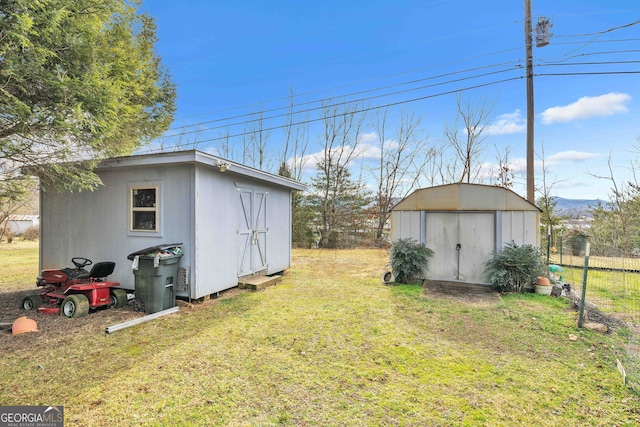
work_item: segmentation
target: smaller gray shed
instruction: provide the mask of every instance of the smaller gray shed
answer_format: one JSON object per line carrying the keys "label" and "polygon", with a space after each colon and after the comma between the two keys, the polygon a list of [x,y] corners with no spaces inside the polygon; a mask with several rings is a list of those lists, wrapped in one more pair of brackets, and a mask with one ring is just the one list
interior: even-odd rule
{"label": "smaller gray shed", "polygon": [[22,235],[26,230],[30,228],[39,226],[39,215],[13,214],[8,216],[7,221],[7,226],[14,234],[18,235]]}
{"label": "smaller gray shed", "polygon": [[277,273],[291,267],[292,192],[305,190],[303,184],[195,150],[179,152],[139,155],[104,160],[95,171],[104,184],[94,191],[73,192],[59,192],[52,188],[43,187],[40,194],[41,227],[40,268],[69,267],[71,257],[86,257],[95,261],[115,261],[117,266],[110,279],[121,283],[124,288],[134,289],[134,276],[127,255],[144,248],[182,241],[181,278],[176,290],[178,296],[197,299],[237,286],[239,277]]}
{"label": "smaller gray shed", "polygon": [[476,184],[457,183],[416,190],[396,205],[391,211],[391,235],[392,241],[405,238],[410,238],[424,244],[435,252],[426,278],[437,280],[456,280],[477,283],[484,283],[483,275],[484,265],[494,250],[499,250],[507,243],[514,242],[519,245],[528,244],[540,246],[540,209],[511,190],[500,187]]}

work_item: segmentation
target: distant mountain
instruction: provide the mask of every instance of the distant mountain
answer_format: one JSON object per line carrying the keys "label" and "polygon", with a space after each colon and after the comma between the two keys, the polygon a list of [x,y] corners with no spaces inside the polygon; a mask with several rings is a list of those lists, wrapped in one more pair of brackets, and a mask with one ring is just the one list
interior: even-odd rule
{"label": "distant mountain", "polygon": [[606,206],[608,202],[603,200],[595,199],[569,199],[558,197],[553,197],[557,202],[556,208],[560,215],[568,215],[574,217],[578,216],[578,217],[582,216],[591,217],[590,210],[597,206],[599,203]]}

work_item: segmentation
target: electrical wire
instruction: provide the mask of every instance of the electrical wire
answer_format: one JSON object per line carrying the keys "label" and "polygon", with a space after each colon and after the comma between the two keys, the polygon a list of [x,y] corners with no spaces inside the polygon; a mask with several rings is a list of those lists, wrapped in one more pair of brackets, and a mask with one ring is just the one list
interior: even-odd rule
{"label": "electrical wire", "polygon": [[562,63],[548,63],[536,65],[539,67],[552,66],[565,66],[588,65],[608,65],[631,64],[635,64],[640,63],[640,60],[630,60],[628,61],[617,61],[595,62],[584,62]]}
{"label": "electrical wire", "polygon": [[583,34],[563,35],[554,35],[554,37],[564,38],[575,37],[588,37],[596,35],[601,35],[617,30],[630,27],[639,24],[640,20],[636,20],[636,21],[626,24],[610,28],[609,29],[596,32]]}
{"label": "electrical wire", "polygon": [[[375,88],[364,90],[327,98],[323,98],[296,104],[294,105],[297,107],[316,104],[326,102],[336,98],[344,98],[392,88],[450,76],[488,68],[498,67],[520,62],[521,61],[510,61],[503,63],[495,64],[458,71],[446,73],[434,76],[427,77]],[[188,125],[184,125],[170,128],[169,131],[180,129],[228,120],[236,119],[238,118],[255,116],[255,113],[252,112],[216,119],[209,120]],[[278,107],[266,110],[261,110],[260,113],[279,111],[292,108],[290,106]],[[285,99],[289,98],[281,98]]]}
{"label": "electrical wire", "polygon": [[[395,50],[441,40],[484,31],[519,23],[520,21],[516,21],[503,24],[478,29],[471,32],[464,32],[434,39],[400,46],[385,50],[384,52]],[[261,106],[267,103],[282,101],[290,97],[282,97],[255,103],[237,106],[209,112],[201,113],[194,115],[177,118],[176,120],[184,120],[190,118],[242,108]],[[413,73],[416,69],[408,72],[394,74],[356,82],[345,85],[337,86],[330,88],[325,88],[297,95],[302,96],[341,88],[396,76],[409,73]],[[602,31],[586,34],[554,36],[564,38],[593,35],[598,34],[604,34],[615,30],[629,27],[635,25],[640,22],[639,20],[631,23],[607,29]],[[597,14],[626,13],[636,11],[640,9],[628,9],[624,10],[619,10],[603,12],[566,15],[562,16],[584,16]],[[501,51],[464,59],[453,63],[476,59],[522,48],[518,47]],[[363,54],[355,56],[336,60],[326,64],[317,64],[306,68],[311,68],[366,56],[372,54]],[[286,41],[326,30],[319,30],[319,31],[292,37],[277,42]],[[417,70],[417,71],[434,68],[441,66],[450,64],[445,63]],[[194,124],[171,128],[170,130],[193,126],[197,126],[199,124]],[[285,70],[280,73],[286,73],[292,70]],[[380,54],[379,51],[374,54]]]}
{"label": "electrical wire", "polygon": [[[259,117],[241,121],[211,127],[199,128],[194,130],[165,135],[165,138],[181,136],[224,128],[250,124],[258,121],[262,121],[313,112],[323,109],[341,106],[351,103],[359,103],[380,98],[424,89],[432,87],[444,85],[506,72],[521,69],[521,67],[513,67],[513,68],[486,73],[459,79],[455,79],[429,85],[425,85],[408,89],[352,100],[348,100],[326,104],[315,107],[303,109],[293,110],[289,107],[280,107],[261,111]],[[608,65],[635,64],[640,62],[640,61],[603,61],[601,62],[548,63],[535,65],[539,67],[548,66]],[[370,89],[352,93],[346,96],[352,96],[405,85],[414,83],[462,73],[470,70],[448,73],[441,75],[420,79],[379,88]],[[249,117],[255,117],[257,113],[247,113],[208,121],[181,127],[185,128]],[[328,101],[333,98],[328,98],[324,99],[311,101],[298,105],[310,105]],[[285,110],[290,109],[286,113],[267,116],[266,117],[262,114]],[[471,70],[493,67],[493,66],[478,67]],[[582,56],[577,54],[575,57]]]}
{"label": "electrical wire", "polygon": [[[463,81],[489,76],[522,69],[522,67],[514,67],[510,69],[494,71],[493,72],[436,83],[382,94],[358,99],[346,100],[329,104],[323,104],[317,107],[309,108],[265,117],[261,115],[256,118],[233,123],[227,123],[223,125],[198,129],[165,136],[169,137],[188,135],[190,134],[242,125],[246,125],[260,121],[270,120],[285,117],[321,110],[343,106],[347,104],[356,104],[375,99],[387,97],[443,85],[462,82]],[[280,110],[287,107],[272,109],[271,111]],[[255,114],[246,114],[246,115],[255,116]],[[225,119],[214,120],[220,121]]]}
{"label": "electrical wire", "polygon": [[[325,104],[315,107],[278,114],[265,117],[261,116],[248,120],[204,128],[167,135],[166,137],[180,136],[223,128],[249,124],[254,122],[274,119],[311,112],[319,110],[341,106],[348,104],[355,104],[371,100],[429,88],[488,76],[521,69],[523,67],[512,67],[512,68],[485,73],[473,76],[456,79],[392,92],[356,99],[342,101],[329,104]],[[255,112],[242,115],[213,120],[192,125],[193,126],[218,122],[251,116],[256,117]],[[272,112],[290,108],[288,107],[282,107],[259,112],[259,114],[266,112]],[[381,89],[373,89],[355,93],[356,95]],[[313,101],[313,104],[332,100],[329,99]],[[441,77],[442,76],[436,76],[420,80],[429,80]],[[458,74],[456,73],[449,73],[443,76]],[[392,85],[391,87],[396,87],[399,85]]]}
{"label": "electrical wire", "polygon": [[[567,57],[562,61],[566,61],[575,58],[588,56],[603,55],[613,54],[634,53],[639,53],[640,51],[640,50],[619,50],[617,51],[594,52],[586,53],[584,53]],[[549,63],[551,62],[544,59],[542,59],[536,58],[536,61],[544,63]]]}
{"label": "electrical wire", "polygon": [[[466,87],[438,93],[384,104],[376,106],[357,109],[350,112],[352,114],[363,113],[371,111],[424,100],[452,94],[500,84],[521,79],[525,77],[519,76]],[[534,76],[575,76],[598,75],[631,75],[640,74],[640,70],[632,71],[622,71],[583,72],[553,73],[535,73]],[[179,144],[171,146],[175,151],[186,147],[196,147],[210,142],[255,134],[255,131],[246,131],[233,134],[228,134],[203,140]],[[294,126],[309,124],[346,115],[343,113],[337,113],[331,115],[294,122],[282,125],[272,126],[267,128],[261,129],[262,133]],[[154,152],[156,149],[151,148],[150,150],[141,152],[143,154]]]}
{"label": "electrical wire", "polygon": [[610,71],[594,72],[582,72],[560,73],[548,73],[534,74],[534,76],[572,76],[595,75],[627,75],[640,74],[640,70],[635,71]]}
{"label": "electrical wire", "polygon": [[[424,100],[428,99],[476,89],[500,84],[525,78],[522,76],[518,76],[495,81],[462,88],[457,88],[452,90],[394,102],[376,106],[356,109],[348,113],[353,114],[363,113],[371,111]],[[281,129],[293,126],[303,125],[343,116],[346,113],[337,113],[317,118],[309,119],[283,125],[279,125],[261,129],[262,132],[269,132],[273,130]],[[229,134],[194,142],[193,143],[177,144],[171,147],[177,150],[181,148],[195,146],[214,141],[250,135],[255,133],[255,131],[246,131],[234,134]],[[156,150],[141,152],[141,154],[147,154]]]}
{"label": "electrical wire", "polygon": [[[346,94],[304,102],[294,105],[297,107],[331,101],[333,99],[353,96],[359,94],[368,93],[414,83],[493,67],[522,62],[519,60],[515,60],[506,62],[468,69],[414,80]],[[477,59],[521,49],[521,47],[502,50],[459,60],[423,68],[374,78],[318,90],[310,91],[294,95],[297,97],[333,90],[373,81],[381,80],[453,64]],[[173,131],[201,126],[205,124],[215,123],[249,117],[256,117],[256,112],[240,114],[178,126],[171,127],[168,131]],[[237,106],[200,114],[188,117],[194,117],[239,109],[249,107],[260,106],[266,103],[274,103],[280,101],[292,99],[293,95],[288,97],[282,97],[269,100],[262,102]],[[570,56],[564,60],[568,60],[576,57],[605,54],[626,53],[638,52],[638,50],[629,50],[625,51],[617,51],[586,53]],[[270,112],[281,111],[293,108],[293,104],[282,107],[278,107],[260,111],[261,114]],[[640,39],[619,39],[615,40],[607,40],[599,41],[596,43],[639,41]],[[207,128],[187,132],[189,133],[197,133]],[[173,136],[184,135],[184,132],[180,132],[169,136]],[[536,60],[545,63],[551,62],[543,59]],[[581,43],[569,42],[564,44],[583,44]],[[299,112],[306,111],[301,109]],[[538,67],[543,64],[537,64]]]}
{"label": "electrical wire", "polygon": [[[327,87],[310,91],[295,94],[297,98],[318,93],[324,93],[335,90],[358,85],[375,81],[383,80],[400,76],[457,64],[518,50],[522,50],[522,46],[516,47],[465,58],[459,60],[442,63],[430,66],[382,76],[367,79],[336,86]],[[235,110],[245,108],[263,106],[263,105],[291,99],[291,96],[286,96],[253,103],[229,107],[213,111],[201,113],[194,115],[181,117],[175,120],[184,120],[189,118]],[[505,63],[473,68],[452,73],[443,74],[443,76],[487,68],[492,66],[507,65],[517,61],[511,61]],[[169,130],[184,128],[204,123],[208,123],[209,121],[199,123],[172,127]],[[310,102],[320,102],[332,98],[326,98]],[[349,94],[345,95],[336,96],[336,97],[349,96]],[[309,102],[306,102],[298,105],[304,105]]]}
{"label": "electrical wire", "polygon": [[[417,87],[347,101],[346,98],[414,84],[421,82],[489,68],[522,62],[518,60],[472,68],[465,70],[442,74],[354,92],[337,96],[309,101],[299,104],[289,106],[273,108],[255,113],[247,113],[170,128],[171,131],[250,117],[260,114],[260,118],[230,123],[208,128],[200,128],[196,130],[166,135],[162,139],[180,137],[189,134],[206,132],[226,127],[242,125],[289,116],[299,115],[323,109],[358,103],[390,96],[414,92],[432,87],[455,83],[501,73],[523,69],[520,66]],[[384,104],[372,107],[364,107],[348,113],[360,113],[431,98],[503,83],[523,78],[519,76],[444,92]],[[566,56],[593,43],[604,43],[636,41],[640,39],[606,40],[596,40],[603,35],[613,31],[637,25],[640,20],[594,33],[557,36],[561,38],[597,36],[592,40],[585,42],[568,42],[555,44],[582,44],[582,46],[564,54]],[[373,78],[338,86],[311,91],[296,95],[298,97],[386,79],[447,65],[447,63],[424,68]],[[633,64],[640,61],[613,61],[561,63],[540,59],[537,67],[550,66],[610,65]],[[599,72],[591,71],[589,72],[552,73],[536,73],[535,76],[561,76],[639,74],[640,71],[605,71]],[[309,119],[261,129],[263,132],[316,122],[346,114],[342,112],[334,115]],[[196,146],[218,140],[255,134],[253,130],[187,143],[174,145],[175,147],[188,146]],[[193,117],[282,101],[295,98],[291,95],[248,105],[231,107],[213,112],[199,114]],[[594,52],[567,57],[563,62],[577,57],[622,53],[634,53],[638,50]],[[452,62],[457,63],[521,49],[518,47]],[[299,107],[329,102],[339,97],[346,101],[311,108],[299,109]],[[289,110],[289,112],[265,117],[261,114]],[[347,58],[336,61],[350,60],[354,58]]]}

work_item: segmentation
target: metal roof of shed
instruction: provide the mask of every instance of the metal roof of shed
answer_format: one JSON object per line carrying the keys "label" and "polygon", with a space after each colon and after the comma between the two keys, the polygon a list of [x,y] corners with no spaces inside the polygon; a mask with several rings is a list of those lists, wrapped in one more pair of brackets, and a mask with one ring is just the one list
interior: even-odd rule
{"label": "metal roof of shed", "polygon": [[226,165],[225,174],[244,176],[260,180],[276,185],[299,191],[304,191],[307,187],[302,183],[277,175],[269,173],[216,156],[196,150],[135,155],[108,159],[101,162],[96,169],[97,171],[118,168],[136,168],[140,167],[185,164],[198,164],[214,168],[219,171],[222,164]]}
{"label": "metal roof of shed", "polygon": [[8,222],[9,221],[38,221],[39,219],[39,215],[23,214],[12,214],[7,217]]}
{"label": "metal roof of shed", "polygon": [[412,211],[416,210],[423,211],[540,211],[539,208],[511,190],[501,187],[478,184],[455,183],[416,190],[396,205],[392,211]]}

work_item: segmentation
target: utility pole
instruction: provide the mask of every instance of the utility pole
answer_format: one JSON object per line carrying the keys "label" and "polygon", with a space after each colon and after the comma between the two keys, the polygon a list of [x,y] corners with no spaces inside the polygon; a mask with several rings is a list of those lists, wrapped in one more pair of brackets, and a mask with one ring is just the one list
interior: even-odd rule
{"label": "utility pole", "polygon": [[526,57],[526,81],[527,103],[527,131],[526,154],[527,200],[531,203],[535,203],[535,188],[534,177],[535,173],[534,166],[534,99],[533,76],[532,30],[532,21],[531,0],[524,0],[525,14],[525,21],[524,25],[525,35]]}

